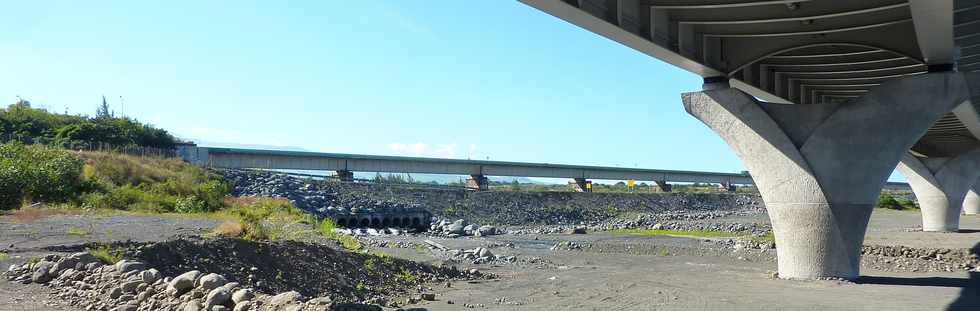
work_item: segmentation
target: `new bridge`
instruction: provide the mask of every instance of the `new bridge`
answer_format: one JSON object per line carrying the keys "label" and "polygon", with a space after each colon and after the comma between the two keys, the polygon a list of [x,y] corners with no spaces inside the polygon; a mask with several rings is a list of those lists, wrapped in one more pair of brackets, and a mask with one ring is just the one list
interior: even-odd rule
{"label": "new bridge", "polygon": [[[178,147],[178,152],[184,160],[202,166],[233,169],[332,171],[343,181],[353,181],[353,172],[411,173],[426,174],[468,175],[467,187],[481,191],[488,188],[487,176],[562,178],[571,179],[579,191],[585,191],[591,179],[653,181],[664,191],[671,191],[671,183],[714,183],[733,192],[736,185],[753,185],[753,180],[749,174],[714,172],[631,168],[556,164],[413,157],[331,153],[228,148],[201,147],[186,145]],[[884,187],[893,190],[911,190],[906,183],[890,182]]]}
{"label": "new bridge", "polygon": [[924,231],[958,232],[961,211],[969,215],[980,211],[980,198],[973,188],[980,174],[980,120],[976,106],[980,100],[980,21],[980,0],[519,0],[529,6],[645,54],[703,77],[702,91],[680,94],[685,110],[723,138],[746,165],[764,201],[774,229],[780,278],[859,277],[861,243],[877,196],[896,166],[907,178],[920,203]]}

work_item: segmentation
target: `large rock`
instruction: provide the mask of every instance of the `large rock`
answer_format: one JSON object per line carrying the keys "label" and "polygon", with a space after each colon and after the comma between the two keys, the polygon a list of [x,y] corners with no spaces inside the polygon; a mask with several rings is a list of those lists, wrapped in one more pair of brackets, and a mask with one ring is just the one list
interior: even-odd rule
{"label": "large rock", "polygon": [[173,290],[175,295],[179,295],[193,288],[196,280],[201,276],[201,271],[193,270],[180,275],[171,280],[168,285],[168,289]]}
{"label": "large rock", "polygon": [[496,235],[497,233],[497,228],[493,226],[488,225],[484,225],[484,226],[479,227],[476,232],[477,237],[478,236],[483,236]]}
{"label": "large rock", "polygon": [[204,304],[206,310],[210,310],[214,306],[223,305],[230,301],[231,294],[227,288],[222,287],[218,287],[210,291],[206,297]]}
{"label": "large rock", "polygon": [[144,263],[137,261],[121,260],[115,264],[115,268],[117,272],[121,273],[126,273],[132,271],[141,271],[146,269],[146,265]]}
{"label": "large rock", "polygon": [[267,304],[263,305],[260,310],[280,310],[285,309],[293,304],[301,302],[303,296],[299,293],[295,291],[290,291],[288,292],[281,293],[270,298]]}
{"label": "large rock", "polygon": [[55,267],[56,263],[48,261],[41,261],[33,266],[34,271],[31,280],[35,283],[45,283],[53,279],[55,275],[51,274],[50,272],[54,266]]}
{"label": "large rock", "polygon": [[224,285],[229,282],[222,276],[214,273],[210,273],[201,277],[197,283],[198,287],[201,287],[204,291],[208,291]]}
{"label": "large rock", "polygon": [[241,303],[245,301],[251,301],[255,296],[254,291],[251,289],[245,288],[247,289],[241,289],[234,292],[231,298],[236,305]]}
{"label": "large rock", "polygon": [[152,269],[145,270],[141,272],[140,273],[140,279],[144,282],[148,284],[152,284],[157,281],[160,277],[161,275],[159,271],[151,268]]}

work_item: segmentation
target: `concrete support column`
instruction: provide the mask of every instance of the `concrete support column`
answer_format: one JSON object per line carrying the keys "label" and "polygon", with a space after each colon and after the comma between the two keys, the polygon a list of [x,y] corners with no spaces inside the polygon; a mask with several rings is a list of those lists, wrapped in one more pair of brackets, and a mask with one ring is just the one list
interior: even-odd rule
{"label": "concrete support column", "polygon": [[716,81],[706,79],[705,91],[682,94],[686,110],[720,135],[743,161],[753,177],[768,210],[777,244],[778,270],[781,278],[805,278],[836,277],[853,279],[859,276],[860,251],[869,218],[881,188],[905,152],[941,117],[969,97],[967,73],[931,73],[894,79],[874,88],[860,98],[844,104],[790,105],[757,102],[754,97]]}
{"label": "concrete support column", "polygon": [[964,205],[967,193],[980,176],[980,147],[953,157],[942,157],[924,158],[918,157],[910,153],[906,153],[898,166],[899,171],[906,177],[920,205],[923,223],[923,231],[936,232],[955,232],[959,230],[959,221],[961,210]]}
{"label": "concrete support column", "polygon": [[577,192],[592,192],[592,182],[584,178],[575,178],[571,181],[569,181],[569,185]]}
{"label": "concrete support column", "polygon": [[352,171],[342,170],[337,170],[336,173],[339,180],[343,182],[353,182],[354,180],[354,176]]}
{"label": "concrete support column", "polygon": [[963,210],[965,215],[976,215],[980,214],[980,194],[978,194],[977,186],[973,186],[967,193],[965,198],[963,202]]}
{"label": "concrete support column", "polygon": [[489,182],[487,177],[483,175],[471,175],[471,177],[466,180],[465,187],[469,189],[479,190],[480,191],[484,191],[489,189]]}
{"label": "concrete support column", "polygon": [[672,185],[668,183],[665,181],[655,181],[655,182],[660,189],[661,192],[672,192]]}

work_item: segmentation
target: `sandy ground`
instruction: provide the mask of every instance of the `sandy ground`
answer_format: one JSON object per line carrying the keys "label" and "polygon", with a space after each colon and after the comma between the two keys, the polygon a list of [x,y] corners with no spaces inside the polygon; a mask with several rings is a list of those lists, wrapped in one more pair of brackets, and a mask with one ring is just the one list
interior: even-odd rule
{"label": "sandy ground", "polygon": [[[792,281],[772,279],[768,275],[777,268],[773,252],[723,250],[709,242],[693,238],[596,233],[584,235],[505,235],[486,238],[435,239],[449,248],[471,248],[492,243],[512,243],[514,247],[497,247],[492,250],[496,255],[516,255],[522,258],[541,258],[541,264],[472,265],[482,271],[498,274],[499,279],[476,282],[453,282],[449,288],[444,284],[431,284],[438,300],[419,305],[432,310],[758,310],[944,310],[962,303],[962,310],[980,310],[980,274],[965,272],[885,272],[864,268],[859,282],[815,281]],[[131,240],[148,241],[165,239],[178,234],[199,232],[215,225],[213,220],[176,217],[130,216],[91,217],[72,215],[58,215],[25,224],[0,217],[0,249],[10,255],[0,262],[0,267],[46,252],[45,247],[74,244],[88,241]],[[914,212],[876,211],[869,226],[866,244],[925,247],[970,248],[980,241],[980,217],[964,216],[961,221],[964,233],[928,233],[905,230],[919,226],[919,214]],[[50,304],[46,288],[35,285],[27,286],[0,281],[0,310],[72,310]],[[396,256],[439,264],[443,261],[428,252],[409,248],[381,249]],[[573,241],[603,246],[589,251],[553,251],[549,248],[557,241]],[[389,239],[419,243],[425,238],[417,236],[398,236]],[[68,234],[68,228],[96,228],[85,234]],[[719,220],[722,221],[766,221],[765,217]]]}

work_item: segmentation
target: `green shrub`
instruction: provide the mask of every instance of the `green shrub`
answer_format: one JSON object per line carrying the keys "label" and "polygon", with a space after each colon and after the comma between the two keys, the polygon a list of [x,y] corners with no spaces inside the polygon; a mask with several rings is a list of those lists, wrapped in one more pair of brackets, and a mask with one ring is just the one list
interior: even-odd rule
{"label": "green shrub", "polygon": [[0,145],[0,209],[8,209],[18,207],[24,200],[47,202],[65,202],[77,196],[81,188],[82,161],[68,151],[35,145],[28,146],[14,142]]}
{"label": "green shrub", "polygon": [[880,193],[878,201],[876,207],[880,208],[898,210],[913,210],[918,208],[914,201],[910,199],[902,198],[896,198],[890,194],[886,193]]}

